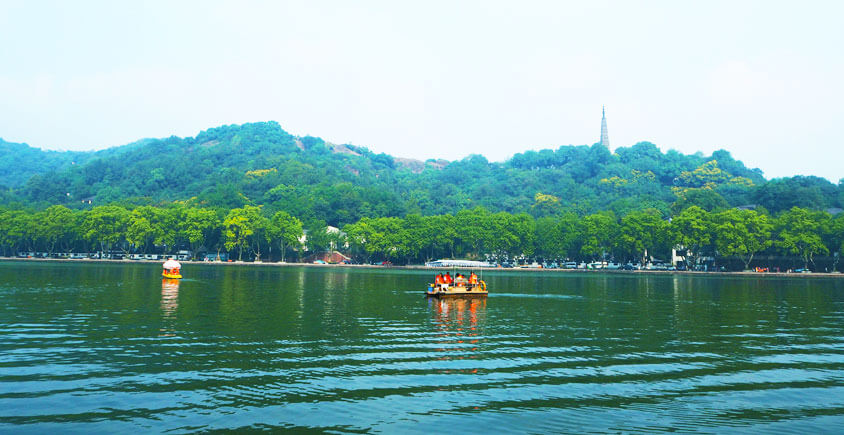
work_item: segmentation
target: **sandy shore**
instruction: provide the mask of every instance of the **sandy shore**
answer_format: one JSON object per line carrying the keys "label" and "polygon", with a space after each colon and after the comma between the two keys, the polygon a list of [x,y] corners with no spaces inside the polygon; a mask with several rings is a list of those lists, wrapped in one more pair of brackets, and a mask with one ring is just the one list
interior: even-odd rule
{"label": "sandy shore", "polygon": [[[593,270],[575,269],[516,268],[483,268],[484,271],[490,271],[528,273],[595,273],[618,274],[666,274],[689,275],[724,276],[782,277],[811,277],[844,278],[844,273],[837,272],[829,273],[803,273],[769,272],[760,273],[751,271],[721,272],[675,271],[645,270],[615,270],[597,269]],[[220,262],[182,261],[185,267],[196,266],[224,266],[279,267],[351,268],[413,270],[443,270],[451,268],[433,268],[422,265],[390,266],[355,264],[328,264],[265,262],[240,262],[236,261]],[[58,262],[81,263],[132,264],[162,264],[164,260],[132,260],[82,259],[23,258],[11,257],[0,257],[0,261],[21,262]]]}

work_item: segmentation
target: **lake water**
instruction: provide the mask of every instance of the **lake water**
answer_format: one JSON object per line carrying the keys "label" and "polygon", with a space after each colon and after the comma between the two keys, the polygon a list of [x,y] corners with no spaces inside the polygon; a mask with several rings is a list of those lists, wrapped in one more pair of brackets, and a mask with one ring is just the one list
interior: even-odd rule
{"label": "lake water", "polygon": [[432,274],[426,271],[341,268],[184,265],[182,282],[162,282],[159,265],[0,262],[0,432],[183,432],[225,429],[307,429],[341,432],[510,432],[661,431],[844,432],[844,279],[569,273],[484,272],[491,293],[487,300],[427,300],[422,294]]}

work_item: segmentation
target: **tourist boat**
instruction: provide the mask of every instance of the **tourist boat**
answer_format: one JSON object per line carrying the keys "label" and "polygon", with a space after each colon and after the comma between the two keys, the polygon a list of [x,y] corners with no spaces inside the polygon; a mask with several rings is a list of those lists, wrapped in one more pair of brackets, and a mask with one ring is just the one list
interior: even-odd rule
{"label": "tourist boat", "polygon": [[181,279],[182,275],[180,274],[180,270],[181,266],[179,262],[173,259],[169,259],[163,263],[163,270],[162,275],[164,278],[175,279]]}
{"label": "tourist boat", "polygon": [[485,281],[481,280],[476,284],[470,284],[467,282],[458,282],[448,285],[441,285],[430,283],[426,291],[426,296],[431,297],[443,298],[454,297],[486,297],[488,294],[487,286]]}

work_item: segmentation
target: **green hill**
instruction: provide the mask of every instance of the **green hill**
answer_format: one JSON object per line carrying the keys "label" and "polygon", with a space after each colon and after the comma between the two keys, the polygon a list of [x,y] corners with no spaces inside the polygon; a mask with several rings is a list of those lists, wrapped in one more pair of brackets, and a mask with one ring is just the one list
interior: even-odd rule
{"label": "green hill", "polygon": [[34,175],[63,170],[77,163],[82,163],[93,153],[46,151],[31,147],[26,144],[7,142],[0,138],[0,177],[0,186],[11,187],[20,187]]}
{"label": "green hill", "polygon": [[268,211],[285,210],[305,220],[321,219],[335,226],[356,222],[362,217],[402,216],[408,213],[443,214],[482,205],[491,211],[528,212],[538,217],[572,211],[583,214],[610,209],[620,216],[643,208],[656,208],[667,216],[693,204],[709,210],[755,203],[773,212],[796,206],[818,209],[842,206],[842,188],[822,178],[805,176],[767,181],[760,170],[749,168],[722,149],[710,155],[685,155],[675,151],[661,152],[656,145],[645,142],[611,152],[601,145],[562,146],[557,149],[518,153],[505,163],[488,162],[483,156],[473,155],[459,161],[430,160],[423,162],[374,153],[363,147],[330,144],[317,137],[297,137],[286,132],[275,122],[214,127],[190,138],[149,139],[99,152],[65,152],[43,151],[20,144],[0,142],[0,182],[7,187],[0,201],[22,201],[41,208],[54,203],[83,208],[83,199],[98,205],[117,202],[139,205],[181,200],[202,206],[229,209],[247,204],[264,206]]}

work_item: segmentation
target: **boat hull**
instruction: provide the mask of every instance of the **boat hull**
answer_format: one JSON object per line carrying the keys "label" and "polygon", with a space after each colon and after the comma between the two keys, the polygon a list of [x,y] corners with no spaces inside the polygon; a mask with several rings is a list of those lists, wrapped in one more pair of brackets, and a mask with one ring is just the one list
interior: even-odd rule
{"label": "boat hull", "polygon": [[426,292],[426,296],[430,297],[443,298],[458,297],[462,298],[481,297],[485,297],[489,294],[487,290],[480,286],[470,289],[463,287],[451,287],[446,289],[437,288],[430,284]]}
{"label": "boat hull", "polygon": [[450,291],[446,292],[426,292],[426,297],[441,298],[484,298],[488,296],[488,292],[482,291],[463,291],[457,292]]}
{"label": "boat hull", "polygon": [[173,274],[165,272],[163,272],[162,275],[164,278],[173,279],[181,279],[183,275],[179,274]]}

